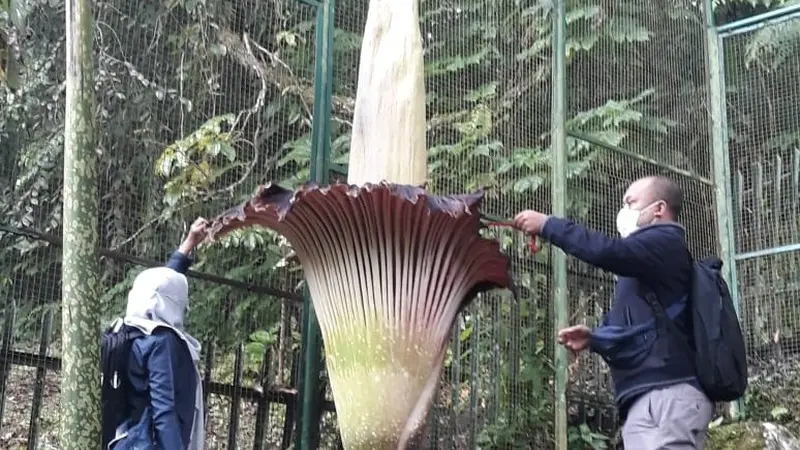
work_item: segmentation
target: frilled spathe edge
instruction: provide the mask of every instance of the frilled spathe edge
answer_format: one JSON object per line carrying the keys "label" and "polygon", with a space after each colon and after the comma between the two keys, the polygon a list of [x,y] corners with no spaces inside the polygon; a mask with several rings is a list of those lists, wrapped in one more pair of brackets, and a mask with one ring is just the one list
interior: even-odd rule
{"label": "frilled spathe edge", "polygon": [[[313,204],[316,211],[328,204],[331,210],[341,209],[342,201],[360,199],[366,201],[368,196],[372,208],[379,204],[402,209],[404,214],[393,214],[394,217],[401,217],[405,214],[413,214],[423,220],[442,214],[450,217],[454,226],[461,228],[452,234],[455,239],[465,238],[475,246],[475,256],[491,260],[489,276],[476,284],[467,297],[463,299],[462,307],[471,302],[478,294],[495,289],[510,289],[516,298],[516,288],[509,274],[510,260],[500,251],[499,242],[493,239],[486,239],[478,236],[481,225],[479,209],[485,193],[480,189],[468,194],[442,196],[429,194],[423,186],[404,185],[385,182],[360,186],[342,183],[321,186],[315,183],[308,182],[293,190],[271,183],[259,186],[252,198],[237,206],[226,210],[213,219],[206,238],[213,241],[235,230],[255,225],[267,227],[287,236],[287,226],[291,227],[286,220],[301,203]],[[342,209],[341,214],[352,214],[352,209]],[[365,213],[371,208],[364,208]]]}

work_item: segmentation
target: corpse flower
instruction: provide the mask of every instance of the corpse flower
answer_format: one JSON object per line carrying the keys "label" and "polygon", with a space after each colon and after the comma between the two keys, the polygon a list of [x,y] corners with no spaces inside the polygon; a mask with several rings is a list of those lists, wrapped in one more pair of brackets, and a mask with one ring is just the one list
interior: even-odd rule
{"label": "corpse flower", "polygon": [[432,196],[420,187],[382,183],[359,186],[342,184],[320,187],[308,183],[294,192],[275,185],[262,186],[251,200],[218,216],[211,225],[210,235],[217,237],[238,228],[257,225],[272,229],[288,238],[304,270],[326,350],[326,362],[344,446],[348,449],[382,449],[414,448],[413,443],[422,437],[425,420],[437,387],[452,326],[459,311],[483,290],[511,287],[508,259],[500,253],[497,241],[481,238],[478,207],[483,193],[452,196]]}
{"label": "corpse flower", "polygon": [[479,206],[483,196],[482,190],[469,195],[439,196],[429,195],[422,186],[427,178],[424,66],[417,0],[370,0],[362,47],[346,183],[322,187],[309,183],[293,191],[274,185],[261,186],[252,199],[214,219],[210,232],[212,238],[242,227],[257,225],[274,229],[288,240],[303,268],[324,341],[328,373],[344,447],[349,450],[388,450],[417,448],[422,439],[425,421],[438,385],[448,341],[457,313],[483,290],[511,287],[508,259],[500,253],[498,242],[481,238]]}

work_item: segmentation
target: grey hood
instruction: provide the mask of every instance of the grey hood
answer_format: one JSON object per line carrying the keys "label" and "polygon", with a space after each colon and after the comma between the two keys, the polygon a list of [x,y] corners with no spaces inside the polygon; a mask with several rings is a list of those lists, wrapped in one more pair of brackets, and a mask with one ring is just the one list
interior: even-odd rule
{"label": "grey hood", "polygon": [[165,326],[174,330],[186,343],[195,361],[199,360],[201,347],[198,341],[185,332],[184,324],[186,311],[188,304],[188,282],[185,276],[169,268],[163,267],[145,269],[135,279],[131,290],[128,295],[128,302],[124,321],[127,325],[134,326],[149,334],[158,326]]}

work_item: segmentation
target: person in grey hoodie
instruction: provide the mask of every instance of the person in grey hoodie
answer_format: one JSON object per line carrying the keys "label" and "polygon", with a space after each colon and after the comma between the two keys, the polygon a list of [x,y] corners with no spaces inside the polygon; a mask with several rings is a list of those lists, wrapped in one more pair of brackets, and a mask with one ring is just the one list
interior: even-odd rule
{"label": "person in grey hoodie", "polygon": [[[185,331],[184,322],[188,301],[188,283],[185,274],[192,262],[190,255],[196,245],[204,239],[208,222],[201,218],[194,222],[187,236],[177,251],[172,254],[165,267],[146,269],[137,276],[129,293],[125,316],[112,323],[112,330],[134,329],[139,337],[131,342],[125,375],[129,387],[126,396],[127,405],[118,406],[132,412],[113,432],[113,437],[106,447],[111,450],[149,448],[163,450],[202,450],[204,444],[203,401],[201,377],[197,365],[201,349],[199,342]],[[104,430],[104,442],[109,430]]]}

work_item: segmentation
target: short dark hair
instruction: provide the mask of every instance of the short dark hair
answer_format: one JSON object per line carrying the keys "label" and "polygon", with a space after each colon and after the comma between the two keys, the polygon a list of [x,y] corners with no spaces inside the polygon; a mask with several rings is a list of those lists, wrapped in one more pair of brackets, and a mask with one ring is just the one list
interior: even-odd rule
{"label": "short dark hair", "polygon": [[678,218],[682,212],[684,196],[682,190],[678,184],[669,178],[662,176],[654,176],[649,177],[652,183],[653,194],[656,200],[662,200],[666,203],[667,207],[674,219]]}

